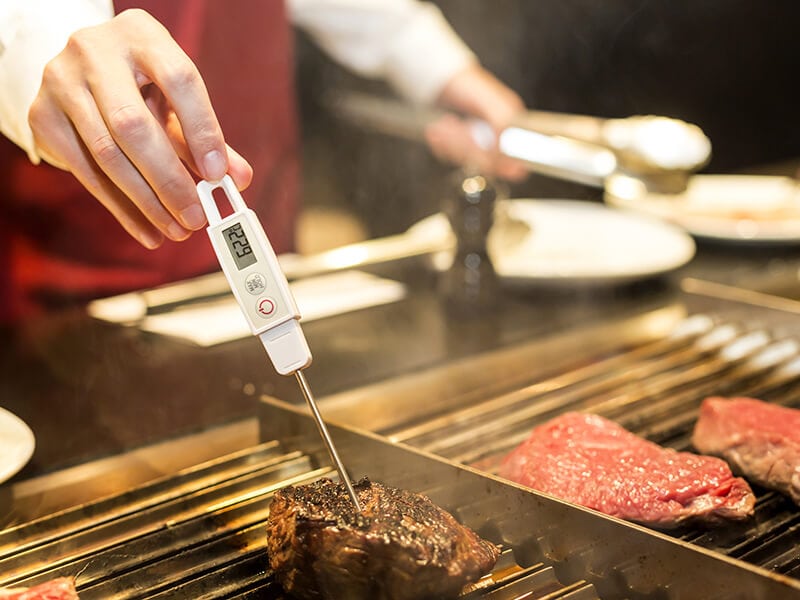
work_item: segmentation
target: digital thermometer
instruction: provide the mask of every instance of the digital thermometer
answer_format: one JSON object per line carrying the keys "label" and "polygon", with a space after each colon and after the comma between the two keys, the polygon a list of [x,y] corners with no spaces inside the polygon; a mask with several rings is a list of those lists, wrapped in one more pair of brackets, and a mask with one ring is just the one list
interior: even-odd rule
{"label": "digital thermometer", "polygon": [[[198,194],[208,221],[207,231],[219,262],[253,334],[260,338],[276,370],[283,375],[288,375],[311,365],[312,356],[299,322],[300,314],[270,243],[255,213],[246,206],[233,181],[229,176],[225,176],[220,182],[200,181],[197,185]],[[224,192],[234,211],[222,219],[212,192],[218,187]]]}
{"label": "digital thermometer", "polygon": [[[207,232],[223,272],[253,334],[258,336],[277,372],[283,375],[295,375],[340,477],[356,507],[360,511],[358,499],[317,407],[302,370],[311,364],[312,356],[299,322],[301,316],[271,245],[256,214],[248,208],[231,178],[227,175],[218,182],[200,181],[197,185],[198,195],[208,221]],[[232,213],[222,218],[213,193],[217,188],[223,191],[232,208]]]}

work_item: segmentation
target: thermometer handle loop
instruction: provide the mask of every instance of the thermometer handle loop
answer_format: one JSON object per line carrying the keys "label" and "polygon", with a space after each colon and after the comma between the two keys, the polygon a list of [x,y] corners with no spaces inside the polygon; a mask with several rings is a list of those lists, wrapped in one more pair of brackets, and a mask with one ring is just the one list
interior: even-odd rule
{"label": "thermometer handle loop", "polygon": [[223,190],[234,212],[242,212],[248,209],[243,199],[231,177],[227,175],[222,180],[216,181],[201,180],[197,185],[198,194],[203,208],[208,220],[209,225],[214,225],[219,223],[222,219],[217,205],[213,195],[213,191],[219,188]]}

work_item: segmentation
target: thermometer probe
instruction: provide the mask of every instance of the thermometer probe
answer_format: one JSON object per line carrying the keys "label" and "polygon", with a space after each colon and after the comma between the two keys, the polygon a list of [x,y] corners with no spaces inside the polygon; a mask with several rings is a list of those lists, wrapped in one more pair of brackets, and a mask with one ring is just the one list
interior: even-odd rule
{"label": "thermometer probe", "polygon": [[[357,496],[317,406],[303,371],[312,361],[312,356],[299,322],[300,314],[272,247],[254,211],[248,208],[231,178],[227,175],[218,182],[200,181],[197,185],[197,191],[208,221],[207,231],[223,272],[253,334],[258,336],[277,372],[284,376],[294,374],[299,384],[331,459],[357,510],[361,510]],[[221,216],[213,195],[214,189],[222,189],[234,212],[224,217]]]}

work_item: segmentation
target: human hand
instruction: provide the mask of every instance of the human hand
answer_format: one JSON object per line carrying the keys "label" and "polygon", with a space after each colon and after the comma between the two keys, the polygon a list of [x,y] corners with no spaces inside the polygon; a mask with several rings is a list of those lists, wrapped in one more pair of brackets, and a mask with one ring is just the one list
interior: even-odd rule
{"label": "human hand", "polygon": [[226,144],[200,73],[164,27],[146,12],[134,9],[122,13],[106,23],[74,32],[66,46],[45,68],[41,86],[28,114],[38,152],[46,161],[72,173],[114,216],[128,232],[147,248],[159,247],[165,236],[173,240],[183,240],[206,223],[190,170],[205,179],[219,180],[228,172],[241,190],[252,180],[252,167]]}
{"label": "human hand", "polygon": [[[473,65],[456,74],[447,84],[436,101],[440,106],[455,109],[465,115],[483,120],[489,124],[497,134],[510,125],[513,117],[525,109],[524,102],[516,93],[479,65]],[[428,143],[436,156],[444,160],[473,168],[486,175],[494,175],[510,181],[519,181],[527,177],[528,171],[520,162],[500,154],[496,146],[486,149],[478,145],[467,121],[452,114],[447,114],[428,126],[425,132]]]}

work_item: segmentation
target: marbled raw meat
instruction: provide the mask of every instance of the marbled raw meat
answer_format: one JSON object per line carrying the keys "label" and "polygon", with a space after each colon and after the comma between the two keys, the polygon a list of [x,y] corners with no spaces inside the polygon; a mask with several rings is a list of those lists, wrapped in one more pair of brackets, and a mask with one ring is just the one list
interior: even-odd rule
{"label": "marbled raw meat", "polygon": [[699,451],[722,457],[731,464],[732,468],[752,482],[788,495],[795,503],[800,504],[800,410],[780,406],[756,399],[741,397],[735,398],[709,397],[702,403],[699,417],[693,432],[692,443]]}
{"label": "marbled raw meat", "polygon": [[0,589],[0,600],[78,600],[78,595],[75,588],[74,581],[71,577],[62,577],[28,588],[12,588]]}
{"label": "marbled raw meat", "polygon": [[624,519],[663,528],[673,527],[687,521],[714,523],[724,520],[741,520],[753,515],[755,496],[746,481],[733,475],[728,465],[721,459],[668,449],[637,436],[614,422],[597,415],[571,412],[557,417],[533,429],[529,437],[504,458],[499,470],[501,476],[550,495]]}

